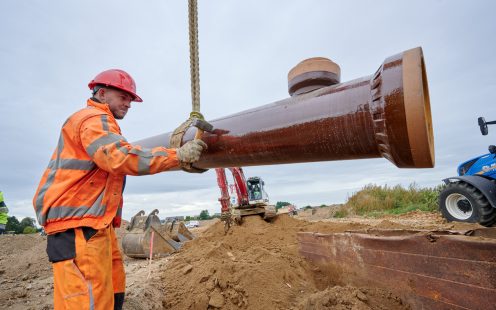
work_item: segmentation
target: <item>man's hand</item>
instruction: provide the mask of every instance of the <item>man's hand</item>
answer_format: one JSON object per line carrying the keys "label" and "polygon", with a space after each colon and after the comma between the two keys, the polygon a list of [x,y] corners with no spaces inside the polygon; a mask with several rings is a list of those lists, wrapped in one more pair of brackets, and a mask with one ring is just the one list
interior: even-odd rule
{"label": "man's hand", "polygon": [[194,140],[189,141],[179,148],[178,148],[176,153],[178,158],[180,162],[185,163],[193,163],[199,160],[200,157],[202,152],[207,149],[207,144],[202,141],[203,140],[198,139],[194,139]]}

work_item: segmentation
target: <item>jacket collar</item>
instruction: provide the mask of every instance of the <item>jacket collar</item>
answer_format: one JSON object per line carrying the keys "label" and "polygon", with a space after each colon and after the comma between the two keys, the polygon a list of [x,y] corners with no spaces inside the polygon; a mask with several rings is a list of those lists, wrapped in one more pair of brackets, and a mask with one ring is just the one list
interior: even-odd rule
{"label": "jacket collar", "polygon": [[87,108],[96,108],[103,111],[107,114],[108,114],[110,118],[108,119],[113,120],[112,123],[114,123],[117,128],[119,134],[121,134],[121,130],[108,105],[109,104],[104,103],[100,103],[98,99],[94,98],[91,98],[87,100]]}
{"label": "jacket collar", "polygon": [[102,110],[108,114],[113,116],[107,103],[101,103],[98,99],[94,98],[91,98],[87,100],[87,106],[90,107],[94,107],[99,109]]}

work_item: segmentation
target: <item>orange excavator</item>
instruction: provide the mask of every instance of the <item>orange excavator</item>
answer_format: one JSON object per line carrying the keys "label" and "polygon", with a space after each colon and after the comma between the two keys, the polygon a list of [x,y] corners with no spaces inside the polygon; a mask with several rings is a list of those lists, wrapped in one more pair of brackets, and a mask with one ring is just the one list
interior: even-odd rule
{"label": "orange excavator", "polygon": [[219,200],[221,204],[221,218],[225,221],[227,226],[230,226],[231,219],[235,221],[239,224],[244,216],[259,214],[266,220],[269,221],[276,216],[276,207],[269,204],[269,199],[264,187],[264,181],[259,177],[251,177],[246,180],[242,167],[227,168],[232,172],[237,197],[236,201],[231,202],[225,170],[225,168],[216,168],[217,180],[221,193]]}

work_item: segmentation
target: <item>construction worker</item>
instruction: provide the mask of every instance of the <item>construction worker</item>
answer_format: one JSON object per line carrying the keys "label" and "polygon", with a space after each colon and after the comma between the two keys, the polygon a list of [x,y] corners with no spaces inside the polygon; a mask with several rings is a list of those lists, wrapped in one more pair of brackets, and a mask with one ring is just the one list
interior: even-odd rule
{"label": "construction worker", "polygon": [[255,200],[258,200],[262,198],[261,195],[260,187],[256,184],[254,186],[253,195]]}
{"label": "construction worker", "polygon": [[6,226],[8,221],[8,211],[9,211],[4,201],[3,193],[4,192],[0,191],[0,235],[5,233]]}
{"label": "construction worker", "polygon": [[98,74],[88,85],[93,95],[87,102],[87,107],[75,113],[63,124],[58,144],[44,173],[33,200],[33,204],[40,224],[47,233],[47,253],[53,268],[54,280],[54,309],[121,309],[124,301],[125,275],[121,256],[113,227],[120,227],[122,207],[122,194],[125,184],[125,175],[145,175],[158,173],[182,165],[196,162],[207,145],[202,140],[191,140],[178,149],[167,149],[163,147],[147,149],[131,144],[122,136],[117,120],[124,118],[132,102],[143,102],[136,92],[135,82],[129,74],[122,70],[112,69]]}

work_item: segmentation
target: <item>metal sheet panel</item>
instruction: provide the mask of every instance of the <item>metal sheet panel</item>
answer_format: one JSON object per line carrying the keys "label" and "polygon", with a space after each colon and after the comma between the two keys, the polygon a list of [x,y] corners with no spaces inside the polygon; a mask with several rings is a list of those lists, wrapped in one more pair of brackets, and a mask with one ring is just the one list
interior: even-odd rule
{"label": "metal sheet panel", "polygon": [[416,309],[496,309],[496,241],[493,228],[478,232],[468,231],[461,232],[447,231],[440,232],[430,231],[379,231],[338,233],[334,234],[298,233],[300,253],[315,264],[341,270],[343,274],[343,281],[356,285],[368,284],[386,288],[401,296]]}

